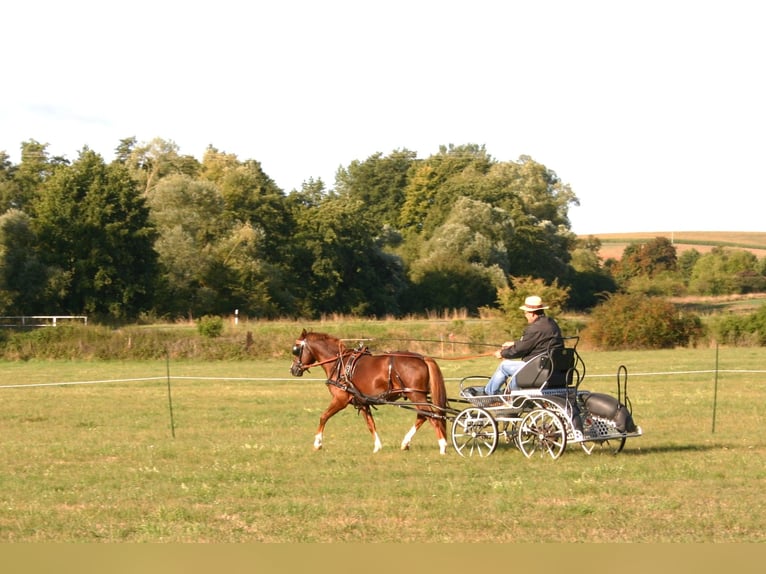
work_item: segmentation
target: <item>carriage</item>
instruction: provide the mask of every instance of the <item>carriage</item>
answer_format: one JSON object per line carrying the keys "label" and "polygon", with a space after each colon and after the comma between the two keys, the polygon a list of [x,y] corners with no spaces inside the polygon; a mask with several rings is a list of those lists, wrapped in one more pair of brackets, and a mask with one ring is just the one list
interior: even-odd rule
{"label": "carriage", "polygon": [[516,374],[517,389],[511,390],[508,383],[504,392],[488,396],[481,392],[489,377],[480,375],[461,378],[458,398],[447,398],[444,379],[434,358],[406,351],[373,354],[362,344],[350,349],[341,340],[326,334],[303,331],[293,346],[290,373],[298,377],[312,367],[321,367],[327,375],[326,384],[332,396],[331,403],[321,416],[314,442],[314,449],[322,449],[324,426],[333,415],[352,404],[363,414],[374,441],[374,453],[382,447],[372,414],[372,408],[382,405],[392,405],[416,411],[416,421],[401,442],[402,451],[408,449],[413,436],[427,419],[435,429],[441,454],[446,452],[446,422],[452,420],[451,441],[458,454],[465,457],[492,455],[501,441],[514,445],[528,458],[536,454],[557,459],[569,444],[579,444],[588,455],[598,448],[619,454],[628,438],[641,436],[642,430],[633,421],[631,403],[627,393],[627,369],[621,365],[617,373],[617,396],[580,389],[585,376],[585,364],[577,350],[578,337],[565,337],[563,348],[550,346],[546,351],[530,359]]}
{"label": "carriage", "polygon": [[632,407],[627,391],[627,369],[621,365],[617,372],[617,396],[585,390],[580,388],[585,376],[585,364],[577,350],[578,337],[564,338],[564,348],[549,348],[544,352],[530,359],[516,374],[517,389],[511,391],[509,383],[503,392],[495,395],[484,395],[483,389],[489,377],[479,375],[464,377],[459,384],[459,399],[450,401],[470,405],[455,414],[452,424],[451,438],[454,449],[462,456],[490,456],[501,441],[514,445],[528,458],[536,454],[557,459],[569,444],[578,444],[589,455],[597,448],[619,454],[628,438],[642,436],[642,429],[633,422]]}

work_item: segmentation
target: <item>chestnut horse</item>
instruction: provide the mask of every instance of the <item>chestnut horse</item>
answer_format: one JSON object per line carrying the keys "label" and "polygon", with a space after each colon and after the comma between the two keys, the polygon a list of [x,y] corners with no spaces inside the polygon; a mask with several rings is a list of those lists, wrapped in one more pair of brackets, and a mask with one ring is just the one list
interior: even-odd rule
{"label": "chestnut horse", "polygon": [[[406,351],[380,354],[372,354],[365,349],[348,350],[340,339],[323,333],[308,332],[304,329],[292,349],[293,359],[290,370],[292,375],[298,377],[311,367],[322,366],[327,376],[327,386],[332,398],[328,407],[320,417],[319,425],[314,441],[314,450],[322,449],[324,426],[332,416],[352,403],[365,417],[367,425],[374,439],[374,452],[378,452],[382,446],[371,411],[371,405],[391,403],[402,398],[411,401],[417,413],[415,422],[402,441],[401,450],[407,450],[414,435],[427,418],[435,429],[441,454],[446,454],[446,420],[444,415],[447,401],[444,379],[439,367],[433,358]],[[427,402],[429,394],[432,402]]]}

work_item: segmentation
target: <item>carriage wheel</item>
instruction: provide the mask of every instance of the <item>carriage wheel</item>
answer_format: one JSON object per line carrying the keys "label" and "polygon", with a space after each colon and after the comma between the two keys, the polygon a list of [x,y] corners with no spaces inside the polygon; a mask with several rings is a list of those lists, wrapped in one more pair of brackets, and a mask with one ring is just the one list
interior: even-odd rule
{"label": "carriage wheel", "polygon": [[452,426],[452,442],[455,449],[463,457],[477,456],[484,457],[491,455],[497,446],[498,438],[497,425],[493,417],[483,409],[475,407],[470,407],[460,412],[455,419]]}
{"label": "carriage wheel", "polygon": [[593,415],[590,419],[590,429],[587,430],[586,435],[593,437],[593,440],[586,441],[581,444],[584,451],[589,454],[597,450],[601,452],[609,452],[615,455],[623,450],[627,436],[620,436],[613,422]]}
{"label": "carriage wheel", "polygon": [[585,452],[590,455],[595,451],[606,452],[608,451],[615,455],[622,451],[626,441],[626,436],[609,439],[582,442],[581,445]]}
{"label": "carriage wheel", "polygon": [[526,415],[519,426],[518,444],[521,450],[528,459],[536,452],[543,456],[547,455],[556,460],[563,452],[566,446],[566,428],[560,417],[552,411],[545,409],[534,409]]}

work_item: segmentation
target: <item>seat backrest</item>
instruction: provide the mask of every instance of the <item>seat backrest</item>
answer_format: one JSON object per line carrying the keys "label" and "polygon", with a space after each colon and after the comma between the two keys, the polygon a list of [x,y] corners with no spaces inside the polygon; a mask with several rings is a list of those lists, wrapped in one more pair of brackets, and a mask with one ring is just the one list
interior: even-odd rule
{"label": "seat backrest", "polygon": [[532,357],[516,374],[516,383],[519,388],[526,389],[540,388],[549,378],[551,373],[551,361],[548,352]]}
{"label": "seat backrest", "polygon": [[522,389],[534,389],[538,388],[555,389],[563,389],[573,384],[577,360],[576,347],[551,348],[546,352],[531,358],[516,374],[516,385]]}
{"label": "seat backrest", "polygon": [[576,348],[567,347],[563,348],[551,349],[550,356],[553,365],[545,388],[552,389],[561,389],[572,385],[574,377],[574,371],[576,364]]}

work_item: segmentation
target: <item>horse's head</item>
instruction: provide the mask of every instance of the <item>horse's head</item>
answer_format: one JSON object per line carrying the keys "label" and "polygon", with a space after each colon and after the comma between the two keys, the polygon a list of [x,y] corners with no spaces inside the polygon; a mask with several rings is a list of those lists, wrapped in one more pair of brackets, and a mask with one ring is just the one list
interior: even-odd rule
{"label": "horse's head", "polygon": [[290,372],[293,376],[300,377],[309,368],[304,365],[316,362],[316,358],[314,357],[306,340],[308,334],[305,329],[304,329],[300,337],[295,342],[292,348],[293,361],[290,368]]}
{"label": "horse's head", "polygon": [[341,341],[328,335],[320,333],[309,333],[304,329],[301,335],[295,342],[292,348],[293,361],[289,370],[293,376],[302,376],[303,373],[313,366],[324,366],[337,360],[345,350],[345,348]]}

